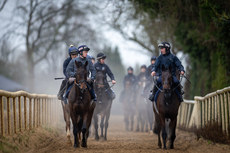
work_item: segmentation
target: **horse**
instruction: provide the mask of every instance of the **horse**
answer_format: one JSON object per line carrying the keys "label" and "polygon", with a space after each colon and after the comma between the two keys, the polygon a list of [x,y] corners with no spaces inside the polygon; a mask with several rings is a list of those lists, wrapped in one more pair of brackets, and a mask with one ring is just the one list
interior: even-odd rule
{"label": "horse", "polygon": [[68,98],[70,111],[70,115],[72,120],[73,127],[74,141],[74,147],[76,148],[80,147],[80,143],[79,141],[81,138],[81,133],[82,135],[82,141],[81,146],[86,148],[87,146],[87,141],[89,134],[89,127],[90,127],[93,114],[95,107],[96,104],[93,102],[92,104],[91,96],[88,88],[87,81],[87,77],[88,73],[86,68],[88,64],[87,60],[84,65],[80,62],[75,61],[76,67],[77,67],[76,76],[75,74],[76,79],[72,88],[70,91]]}
{"label": "horse", "polygon": [[63,111],[64,119],[66,123],[66,130],[67,138],[69,141],[70,142],[71,142],[70,137],[70,113],[69,104],[67,103],[66,105],[64,101],[61,101]]}
{"label": "horse", "polygon": [[120,97],[120,101],[123,105],[124,115],[125,127],[126,131],[133,131],[134,122],[135,110],[135,102],[136,104],[135,96],[136,92],[135,94],[135,86],[131,84],[132,83],[128,80],[125,81],[125,85],[124,92],[123,90]]}
{"label": "horse", "polygon": [[176,128],[178,111],[180,104],[178,97],[174,91],[176,87],[175,86],[173,90],[172,81],[172,79],[171,68],[165,68],[163,65],[162,70],[162,84],[163,88],[159,93],[157,100],[156,105],[154,103],[156,102],[153,102],[153,110],[155,114],[156,133],[158,134],[158,145],[161,149],[162,145],[160,135],[161,131],[162,132],[163,146],[164,149],[167,149],[166,144],[166,139],[168,138],[170,142],[169,146],[171,150],[172,149],[174,148],[174,141],[176,137]]}
{"label": "horse", "polygon": [[[102,71],[98,71],[96,75],[95,82],[95,91],[97,96],[98,102],[100,101],[101,103],[98,103],[94,111],[93,117],[95,132],[95,140],[99,140],[98,129],[98,116],[101,116],[101,121],[100,125],[101,131],[101,137],[105,139],[103,140],[107,140],[107,131],[109,123],[110,114],[112,105],[112,100],[107,93],[106,93],[109,87],[110,86],[106,86],[106,78]],[[103,134],[103,130],[105,128],[104,132]]]}
{"label": "horse", "polygon": [[143,92],[147,84],[147,80],[148,81],[145,75],[141,75],[139,79],[137,93],[136,109],[137,119],[137,125],[136,129],[137,133],[139,131],[144,132],[144,127],[145,129],[145,131],[148,132],[148,122],[147,118],[148,120],[147,108],[147,104],[143,95]]}

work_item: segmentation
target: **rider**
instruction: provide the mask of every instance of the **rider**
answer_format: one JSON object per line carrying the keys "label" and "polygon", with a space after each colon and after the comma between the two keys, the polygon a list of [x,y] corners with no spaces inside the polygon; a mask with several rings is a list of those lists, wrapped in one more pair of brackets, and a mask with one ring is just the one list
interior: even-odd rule
{"label": "rider", "polygon": [[91,60],[94,66],[95,62],[95,59],[92,55]]}
{"label": "rider", "polygon": [[142,77],[143,79],[145,77],[147,80],[147,69],[146,65],[142,65],[140,69],[141,71],[137,77],[138,82],[141,82],[142,81]]}
{"label": "rider", "polygon": [[178,87],[178,91],[180,96],[179,97],[179,101],[182,102],[183,102],[182,93],[182,86],[178,84],[180,84],[180,83],[176,76],[176,72],[177,68],[179,70],[181,75],[184,75],[185,71],[183,66],[182,65],[180,60],[174,55],[170,52],[171,47],[169,43],[167,42],[163,42],[158,45],[159,49],[160,47],[161,53],[161,54],[157,59],[152,69],[152,71],[151,75],[154,76],[156,75],[156,71],[159,75],[159,79],[157,81],[157,85],[155,85],[152,93],[149,98],[149,100],[154,101],[154,97],[156,92],[157,92],[158,87],[162,84],[161,76],[162,70],[162,65],[163,65],[167,68],[169,68],[171,65],[172,71],[173,85],[174,87]]}
{"label": "rider", "polygon": [[97,100],[94,90],[93,85],[93,83],[95,79],[96,71],[91,61],[91,58],[87,58],[90,56],[87,56],[88,52],[90,49],[89,47],[85,45],[82,45],[78,47],[78,51],[79,55],[78,57],[70,61],[69,65],[67,67],[67,71],[66,69],[67,74],[67,78],[69,78],[69,83],[71,83],[76,79],[75,76],[76,72],[76,68],[75,61],[82,62],[82,64],[86,64],[84,63],[88,61],[88,63],[87,68],[86,66],[88,73],[88,77],[89,75],[89,70],[91,74],[91,78],[88,78],[87,81],[89,86],[89,90],[92,98],[93,99],[95,103]]}
{"label": "rider", "polygon": [[133,68],[132,67],[128,67],[127,71],[128,73],[124,78],[123,85],[124,83],[124,87],[125,87],[126,81],[130,81],[131,83],[131,85],[136,85],[137,78],[136,77],[133,73]]}
{"label": "rider", "polygon": [[76,58],[78,53],[78,49],[73,45],[70,45],[69,50],[68,48],[69,56],[64,62],[63,65],[63,74],[65,75],[65,79],[63,80],[59,91],[57,96],[59,100],[64,100],[63,96],[65,89],[66,91],[67,80],[68,82],[66,71],[66,69],[68,65],[71,60],[71,59]]}
{"label": "rider", "polygon": [[107,75],[109,76],[112,81],[112,84],[116,84],[116,82],[114,76],[109,67],[107,64],[105,64],[106,55],[102,53],[98,53],[97,56],[97,61],[98,59],[97,63],[94,64],[94,66],[97,72],[98,71],[102,71],[105,77],[105,86],[108,90],[107,91],[109,92],[107,92],[110,98],[113,99],[115,98],[115,94],[113,90],[110,87],[107,81]]}

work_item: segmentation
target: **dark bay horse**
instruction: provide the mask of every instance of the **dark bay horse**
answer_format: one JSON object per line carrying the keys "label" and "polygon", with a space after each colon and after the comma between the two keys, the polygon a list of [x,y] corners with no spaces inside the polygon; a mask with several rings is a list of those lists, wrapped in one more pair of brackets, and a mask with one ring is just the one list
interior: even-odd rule
{"label": "dark bay horse", "polygon": [[158,145],[161,149],[162,145],[160,135],[161,132],[162,134],[163,144],[163,148],[167,150],[166,145],[167,138],[169,139],[170,143],[169,145],[170,149],[174,149],[174,141],[176,137],[176,128],[178,111],[180,104],[178,97],[174,91],[175,87],[173,89],[172,83],[173,79],[172,81],[171,69],[166,69],[163,65],[162,70],[162,84],[163,88],[158,97],[156,106],[158,110],[159,114],[157,112],[154,105],[155,102],[153,102],[153,110],[155,114],[155,124],[157,124],[156,128],[157,127],[156,131],[158,135]]}
{"label": "dark bay horse", "polygon": [[124,117],[125,125],[125,129],[128,131],[133,131],[134,121],[135,112],[136,106],[135,108],[136,104],[136,93],[134,88],[136,87],[130,83],[132,82],[128,80],[126,81],[125,82],[125,86],[124,91],[122,91],[120,99],[120,101],[123,105]]}
{"label": "dark bay horse", "polygon": [[[98,140],[99,140],[98,129],[98,116],[101,116],[101,121],[100,125],[101,131],[101,137],[103,137],[105,141],[106,139],[107,141],[107,131],[109,123],[110,113],[111,112],[112,100],[108,95],[106,91],[107,91],[109,87],[107,86],[106,85],[106,78],[102,71],[98,71],[96,75],[95,84],[95,91],[97,96],[98,102],[100,101],[101,103],[98,103],[95,108],[93,117],[95,132],[95,139]],[[103,134],[103,129],[105,129],[104,132]]]}
{"label": "dark bay horse", "polygon": [[74,147],[80,147],[80,143],[79,141],[81,138],[81,133],[82,135],[82,141],[81,146],[83,147],[87,147],[87,139],[89,135],[89,129],[91,122],[91,121],[93,114],[94,109],[96,104],[91,102],[91,96],[88,88],[87,87],[87,72],[86,68],[88,63],[87,61],[84,65],[80,62],[75,61],[75,62],[77,69],[76,75],[76,79],[72,88],[70,91],[68,99],[69,102],[70,114],[72,121],[73,125],[74,143]]}

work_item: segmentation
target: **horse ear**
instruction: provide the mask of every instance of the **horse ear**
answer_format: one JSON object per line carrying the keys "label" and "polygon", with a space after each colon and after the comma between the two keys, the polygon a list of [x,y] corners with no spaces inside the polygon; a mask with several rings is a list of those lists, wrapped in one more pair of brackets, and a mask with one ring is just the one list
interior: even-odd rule
{"label": "horse ear", "polygon": [[88,61],[86,61],[84,67],[86,68],[88,64]]}
{"label": "horse ear", "polygon": [[79,61],[75,61],[76,67],[78,68],[82,66],[82,63]]}

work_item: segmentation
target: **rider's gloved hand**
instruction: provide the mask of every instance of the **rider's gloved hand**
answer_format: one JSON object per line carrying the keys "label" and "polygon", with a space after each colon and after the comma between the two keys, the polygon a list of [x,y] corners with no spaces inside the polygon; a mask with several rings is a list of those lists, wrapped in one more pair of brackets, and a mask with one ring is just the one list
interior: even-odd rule
{"label": "rider's gloved hand", "polygon": [[87,82],[90,83],[92,83],[94,80],[91,78],[87,78]]}
{"label": "rider's gloved hand", "polygon": [[68,83],[72,83],[75,79],[74,77],[70,77],[68,81],[70,82]]}
{"label": "rider's gloved hand", "polygon": [[116,84],[116,81],[114,80],[112,80],[112,84]]}
{"label": "rider's gloved hand", "polygon": [[150,74],[153,76],[157,75],[156,74],[156,72],[154,71]]}
{"label": "rider's gloved hand", "polygon": [[181,75],[185,75],[183,74],[186,72],[182,71],[180,73]]}

